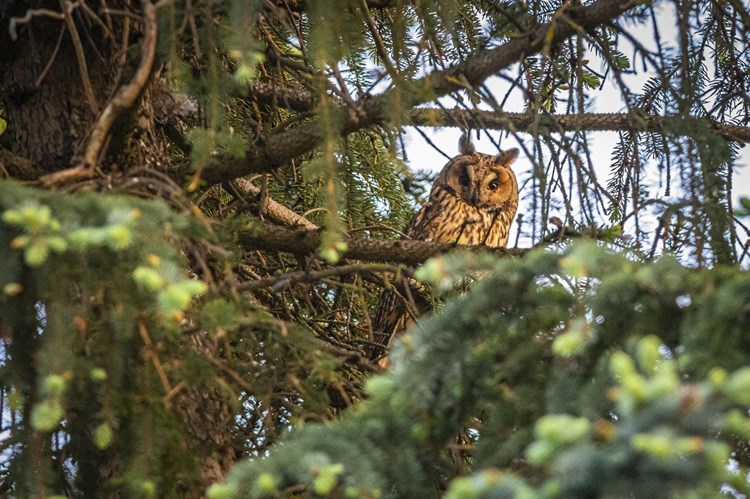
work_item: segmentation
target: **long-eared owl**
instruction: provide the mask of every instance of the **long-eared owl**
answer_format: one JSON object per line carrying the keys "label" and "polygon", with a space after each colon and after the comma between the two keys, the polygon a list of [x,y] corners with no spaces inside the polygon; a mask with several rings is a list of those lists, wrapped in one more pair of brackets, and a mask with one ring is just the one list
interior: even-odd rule
{"label": "long-eared owl", "polygon": [[[494,156],[476,152],[473,145],[465,135],[459,143],[460,154],[446,164],[434,182],[428,200],[407,226],[405,234],[412,239],[493,247],[503,247],[507,244],[510,228],[518,206],[518,187],[516,178],[509,165],[518,157],[518,149],[502,151]],[[406,280],[398,286],[402,293],[387,289],[381,294],[372,325],[373,334],[370,358],[375,361],[383,357],[395,336],[408,327],[426,306],[403,297],[413,295]]]}

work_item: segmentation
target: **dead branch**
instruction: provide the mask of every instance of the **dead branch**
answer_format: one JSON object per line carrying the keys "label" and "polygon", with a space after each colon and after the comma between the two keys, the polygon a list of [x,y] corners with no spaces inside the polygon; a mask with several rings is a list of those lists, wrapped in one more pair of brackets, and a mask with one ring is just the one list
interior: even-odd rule
{"label": "dead branch", "polygon": [[49,9],[41,8],[39,9],[28,9],[23,16],[13,17],[10,18],[8,25],[9,34],[12,41],[17,40],[17,26],[31,22],[32,18],[36,16],[43,16],[61,20],[65,20],[65,13],[53,11]]}
{"label": "dead branch", "polygon": [[[273,220],[289,226],[300,226],[309,229],[316,229],[319,227],[305,218],[281,204],[268,197],[266,199],[266,215]],[[250,197],[257,198],[261,195],[261,189],[245,178],[240,178],[232,181],[232,187],[236,190],[238,194],[246,198]]]}
{"label": "dead branch", "polygon": [[99,112],[99,106],[92,86],[85,54],[83,46],[76,26],[72,16],[74,4],[67,0],[59,0],[60,7],[64,14],[64,20],[73,44],[80,73],[84,94],[91,110],[95,114]]}
{"label": "dead branch", "polygon": [[252,291],[264,288],[269,288],[274,292],[279,291],[301,282],[315,282],[325,278],[369,272],[400,272],[408,274],[404,268],[388,264],[365,264],[360,263],[329,268],[318,271],[296,271],[259,279],[243,283],[238,285],[238,289],[245,291]]}

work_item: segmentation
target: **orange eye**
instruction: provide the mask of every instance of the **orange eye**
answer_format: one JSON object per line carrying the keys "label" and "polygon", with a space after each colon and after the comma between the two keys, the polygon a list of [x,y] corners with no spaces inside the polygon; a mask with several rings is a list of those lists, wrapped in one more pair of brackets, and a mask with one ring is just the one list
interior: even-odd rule
{"label": "orange eye", "polygon": [[465,173],[460,176],[459,181],[460,185],[464,186],[468,186],[469,184],[469,178],[467,174]]}
{"label": "orange eye", "polygon": [[499,183],[497,179],[493,179],[495,180],[490,181],[488,185],[488,188],[493,191],[497,189],[499,187]]}

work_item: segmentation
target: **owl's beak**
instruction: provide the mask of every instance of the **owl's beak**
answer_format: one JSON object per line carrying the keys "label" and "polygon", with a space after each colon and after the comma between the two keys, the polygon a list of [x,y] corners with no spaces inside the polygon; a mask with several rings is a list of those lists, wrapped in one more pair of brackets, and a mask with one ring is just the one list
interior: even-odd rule
{"label": "owl's beak", "polygon": [[472,206],[476,206],[478,202],[478,195],[477,193],[473,193],[470,199],[470,203]]}

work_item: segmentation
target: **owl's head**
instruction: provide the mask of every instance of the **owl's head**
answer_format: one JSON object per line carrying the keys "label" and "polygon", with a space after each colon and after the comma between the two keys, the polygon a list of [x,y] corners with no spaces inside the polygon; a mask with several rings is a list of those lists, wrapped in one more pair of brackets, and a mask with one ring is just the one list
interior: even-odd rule
{"label": "owl's head", "polygon": [[439,175],[433,187],[445,189],[458,197],[467,204],[482,209],[500,208],[510,202],[517,202],[518,196],[518,190],[516,178],[510,166],[518,156],[519,152],[516,148],[503,151],[494,156],[476,152],[472,143],[463,137],[459,144],[460,154],[447,163]]}

